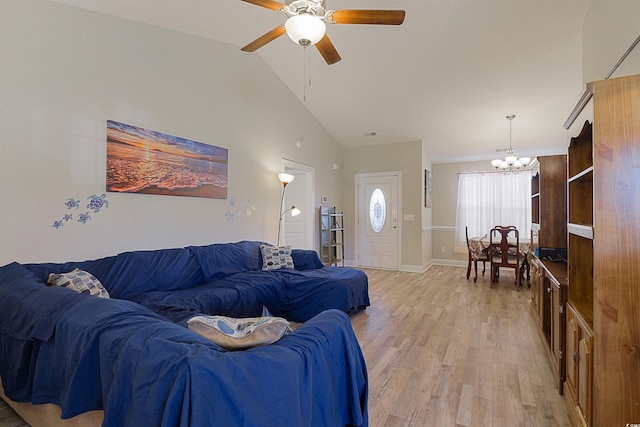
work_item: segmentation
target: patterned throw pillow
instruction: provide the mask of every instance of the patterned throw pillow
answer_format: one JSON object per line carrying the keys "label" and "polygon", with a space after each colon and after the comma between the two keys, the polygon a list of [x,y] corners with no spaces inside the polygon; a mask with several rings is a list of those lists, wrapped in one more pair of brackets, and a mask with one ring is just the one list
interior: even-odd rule
{"label": "patterned throw pillow", "polygon": [[262,245],[260,246],[263,262],[262,270],[274,270],[283,268],[294,269],[294,264],[291,256],[292,246],[282,246],[278,247],[269,245]]}
{"label": "patterned throw pillow", "polygon": [[74,269],[73,271],[66,273],[59,273],[61,274],[52,273],[48,276],[47,286],[60,286],[69,288],[78,292],[104,298],[110,298],[108,291],[103,286],[98,279],[88,272],[80,269]]}
{"label": "patterned throw pillow", "polygon": [[278,340],[284,335],[291,332],[290,324],[286,319],[278,317],[234,318],[222,316],[194,316],[187,321],[188,328],[193,331],[201,335],[222,347],[229,350],[237,350],[249,348],[257,346],[270,344]]}

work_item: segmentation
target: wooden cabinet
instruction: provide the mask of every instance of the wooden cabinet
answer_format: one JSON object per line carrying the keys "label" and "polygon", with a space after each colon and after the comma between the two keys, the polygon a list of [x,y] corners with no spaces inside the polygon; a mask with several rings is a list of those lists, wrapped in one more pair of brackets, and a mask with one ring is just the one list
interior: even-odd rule
{"label": "wooden cabinet", "polygon": [[[549,355],[556,381],[556,385],[560,393],[563,394],[563,385],[565,377],[565,319],[567,295],[566,276],[566,264],[562,263],[548,263],[543,283],[544,288],[543,313],[545,317],[543,324],[543,331],[547,339]],[[555,275],[550,271],[555,269]]]}
{"label": "wooden cabinet", "polygon": [[586,426],[592,425],[592,414],[591,410],[592,400],[593,342],[593,334],[590,328],[572,305],[568,304],[567,308],[566,339],[566,369],[565,396],[577,411],[568,411],[576,424]]}
{"label": "wooden cabinet", "polygon": [[559,393],[563,394],[563,385],[565,377],[565,337],[567,289],[566,281],[567,273],[566,262],[549,262],[540,260],[531,254],[529,260],[531,267],[531,310],[536,322],[551,364]]}
{"label": "wooden cabinet", "polygon": [[532,228],[537,236],[532,236],[532,242],[537,241],[538,246],[546,248],[567,248],[567,200],[566,196],[567,170],[567,155],[555,155],[553,156],[542,156],[537,158],[539,163],[539,173],[533,176],[532,181]]}
{"label": "wooden cabinet", "polygon": [[530,267],[530,294],[531,292],[530,307],[539,330],[542,330],[542,320],[543,316],[542,311],[542,296],[544,271],[540,260],[531,253],[528,253],[528,260]]}
{"label": "wooden cabinet", "polygon": [[578,137],[572,139],[568,150],[569,254],[568,321],[567,348],[571,355],[567,360],[567,405],[572,417],[589,426],[622,426],[640,422],[640,295],[638,291],[640,256],[640,134],[640,74],[592,83],[589,87],[593,94],[593,127],[587,122]]}
{"label": "wooden cabinet", "polygon": [[572,137],[568,149],[568,198],[569,202],[568,225],[568,244],[569,283],[566,346],[567,350],[566,383],[565,399],[569,408],[569,413],[575,424],[585,426],[592,426],[592,380],[593,358],[593,258],[593,180],[594,174],[592,124],[586,121],[579,135]]}
{"label": "wooden cabinet", "polygon": [[343,226],[344,212],[337,213],[335,207],[320,207],[320,259],[326,265],[336,265],[340,264],[344,267],[344,230]]}
{"label": "wooden cabinet", "polygon": [[[562,393],[565,374],[565,317],[567,294],[567,265],[563,262],[544,261],[530,252],[528,258],[530,269],[531,309],[547,351],[555,375],[557,389]],[[531,238],[535,253],[542,248],[567,249],[567,200],[566,196],[567,178],[567,155],[555,155],[538,157],[538,171],[532,178],[532,233]]]}

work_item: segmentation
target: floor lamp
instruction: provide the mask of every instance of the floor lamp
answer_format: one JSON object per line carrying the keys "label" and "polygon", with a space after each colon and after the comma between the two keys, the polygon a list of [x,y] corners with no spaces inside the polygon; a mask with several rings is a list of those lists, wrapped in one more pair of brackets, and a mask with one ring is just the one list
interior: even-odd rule
{"label": "floor lamp", "polygon": [[282,173],[278,173],[278,177],[283,186],[281,197],[280,210],[280,214],[279,219],[277,241],[277,246],[279,246],[283,218],[286,213],[290,211],[292,216],[296,216],[301,213],[300,209],[296,208],[293,204],[290,208],[283,210],[284,196],[285,196],[286,186],[294,180],[295,176],[290,174],[281,172]]}

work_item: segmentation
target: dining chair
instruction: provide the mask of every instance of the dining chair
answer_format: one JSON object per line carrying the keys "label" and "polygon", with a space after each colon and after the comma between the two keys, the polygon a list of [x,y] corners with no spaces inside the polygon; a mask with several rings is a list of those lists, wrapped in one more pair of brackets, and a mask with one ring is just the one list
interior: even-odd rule
{"label": "dining chair", "polygon": [[515,272],[515,281],[516,289],[519,289],[521,269],[520,268],[520,260],[521,256],[519,248],[519,232],[515,226],[496,226],[490,230],[490,243],[489,247],[491,267],[491,278],[492,282],[497,282],[499,278],[499,270],[501,267],[508,268],[513,268]]}
{"label": "dining chair", "polygon": [[465,226],[465,233],[466,241],[468,252],[468,266],[466,276],[467,281],[470,276],[471,269],[472,263],[474,266],[475,273],[474,280],[476,283],[477,279],[478,262],[482,262],[483,268],[482,273],[484,277],[486,269],[486,262],[490,262],[489,254],[488,250],[483,250],[479,256],[478,252],[470,246],[468,234],[468,226]]}

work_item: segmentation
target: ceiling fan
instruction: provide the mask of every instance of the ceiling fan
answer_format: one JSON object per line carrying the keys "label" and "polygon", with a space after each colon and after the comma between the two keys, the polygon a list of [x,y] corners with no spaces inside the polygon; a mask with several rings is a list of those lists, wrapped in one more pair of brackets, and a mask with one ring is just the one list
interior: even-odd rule
{"label": "ceiling fan", "polygon": [[333,24],[363,24],[386,25],[399,25],[403,23],[405,16],[405,10],[327,10],[325,4],[326,0],[285,0],[284,4],[274,0],[241,0],[246,2],[272,10],[284,13],[288,16],[286,23],[271,30],[240,49],[246,52],[253,52],[270,42],[287,33],[294,42],[304,47],[314,45],[329,65],[339,62],[341,58],[334,46],[325,32],[326,28],[325,22]]}

